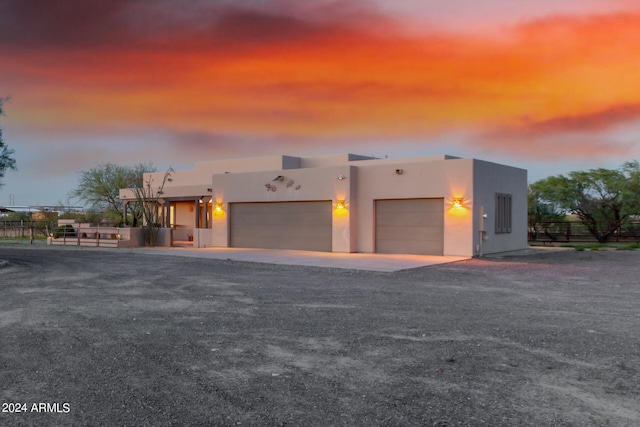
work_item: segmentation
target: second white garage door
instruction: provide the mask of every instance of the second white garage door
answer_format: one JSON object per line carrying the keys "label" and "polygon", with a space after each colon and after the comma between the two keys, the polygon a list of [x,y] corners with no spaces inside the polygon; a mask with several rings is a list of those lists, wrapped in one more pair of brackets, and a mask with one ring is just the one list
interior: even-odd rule
{"label": "second white garage door", "polygon": [[237,247],[306,250],[331,252],[332,248],[332,201],[312,201],[308,202],[278,202],[256,203],[230,203],[230,247]]}
{"label": "second white garage door", "polygon": [[444,199],[440,198],[432,199],[410,199],[388,200],[376,200],[375,207],[376,222],[375,229],[375,235],[376,252],[381,253],[415,254],[432,255],[443,255],[444,233]]}

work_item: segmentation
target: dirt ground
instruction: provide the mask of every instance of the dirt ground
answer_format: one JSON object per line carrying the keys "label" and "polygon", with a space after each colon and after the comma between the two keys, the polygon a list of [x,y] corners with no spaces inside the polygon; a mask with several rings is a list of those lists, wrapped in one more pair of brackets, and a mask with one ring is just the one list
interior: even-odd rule
{"label": "dirt ground", "polygon": [[391,273],[385,273],[175,257],[113,251],[38,247],[0,247],[0,327],[0,426],[524,426],[640,426],[640,251],[541,251],[525,256],[473,260]]}

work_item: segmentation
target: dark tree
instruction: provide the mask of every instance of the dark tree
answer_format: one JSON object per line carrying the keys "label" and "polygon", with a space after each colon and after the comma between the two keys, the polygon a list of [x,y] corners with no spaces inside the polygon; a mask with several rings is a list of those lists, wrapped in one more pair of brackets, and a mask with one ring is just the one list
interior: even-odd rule
{"label": "dark tree", "polygon": [[[104,216],[116,222],[121,222],[123,217],[123,204],[119,197],[119,190],[126,188],[138,188],[142,186],[143,174],[147,172],[155,172],[155,167],[150,164],[139,164],[132,166],[123,166],[111,163],[103,163],[81,173],[80,181],[76,189],[70,193],[70,197],[84,201],[91,209],[104,212]],[[129,212],[132,216],[131,223],[135,226],[142,218],[143,214],[141,206],[132,206]]]}
{"label": "dark tree", "polygon": [[[0,188],[3,184],[2,179],[3,179],[7,170],[16,170],[16,164],[14,156],[14,150],[8,148],[3,139],[2,129],[0,127]],[[0,98],[0,116],[4,115],[3,108],[3,103],[10,98]]]}
{"label": "dark tree", "polygon": [[531,185],[528,190],[528,217],[529,239],[536,239],[540,233],[544,233],[547,237],[551,237],[548,231],[548,226],[555,222],[564,221],[567,216],[562,212],[557,210],[556,206],[550,203],[544,201],[539,193],[531,188]]}
{"label": "dark tree", "polygon": [[541,201],[546,204],[555,212],[562,212],[576,215],[593,236],[600,242],[605,242],[610,239],[631,216],[640,215],[640,164],[636,161],[625,163],[622,167],[616,170],[611,170],[600,168],[587,171],[570,172],[567,176],[561,175],[546,178],[531,185],[531,190],[536,193]]}

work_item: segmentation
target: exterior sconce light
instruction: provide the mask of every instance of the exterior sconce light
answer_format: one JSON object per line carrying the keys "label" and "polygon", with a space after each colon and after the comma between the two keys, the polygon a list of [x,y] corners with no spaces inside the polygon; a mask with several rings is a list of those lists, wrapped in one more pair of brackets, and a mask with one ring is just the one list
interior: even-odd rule
{"label": "exterior sconce light", "polygon": [[459,197],[457,198],[453,198],[452,202],[452,206],[455,208],[462,208],[464,203],[463,202],[463,198]]}
{"label": "exterior sconce light", "polygon": [[399,175],[402,175],[404,173],[403,169],[395,169],[395,173]]}
{"label": "exterior sconce light", "polygon": [[343,180],[346,179],[346,176],[342,174],[338,175],[337,179],[339,180]]}
{"label": "exterior sconce light", "polygon": [[336,209],[344,209],[346,208],[346,204],[344,200],[337,200],[336,205]]}
{"label": "exterior sconce light", "polygon": [[219,214],[223,213],[223,204],[219,202],[215,205],[214,211]]}

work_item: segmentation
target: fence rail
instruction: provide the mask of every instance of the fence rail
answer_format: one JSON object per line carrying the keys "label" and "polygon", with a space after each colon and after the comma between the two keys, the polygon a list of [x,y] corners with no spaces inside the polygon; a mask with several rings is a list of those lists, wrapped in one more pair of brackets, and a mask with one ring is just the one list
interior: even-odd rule
{"label": "fence rail", "polygon": [[110,247],[114,248],[123,247],[132,247],[139,246],[142,240],[142,234],[141,229],[125,228],[106,226],[95,226],[82,224],[75,228],[65,230],[49,237],[48,242],[51,245],[78,246],[99,247]]}
{"label": "fence rail", "polygon": [[[542,222],[534,224],[529,224],[528,238],[529,242],[537,242],[550,243],[559,242],[563,243],[574,242],[593,242],[597,241],[596,239],[582,223],[574,221],[560,221],[556,222]],[[633,220],[626,223],[617,229],[609,240],[613,242],[640,242],[640,221]]]}
{"label": "fence rail", "polygon": [[49,227],[38,224],[12,225],[0,224],[0,237],[9,238],[19,238],[30,237],[32,232],[34,236],[46,237],[49,233]]}

